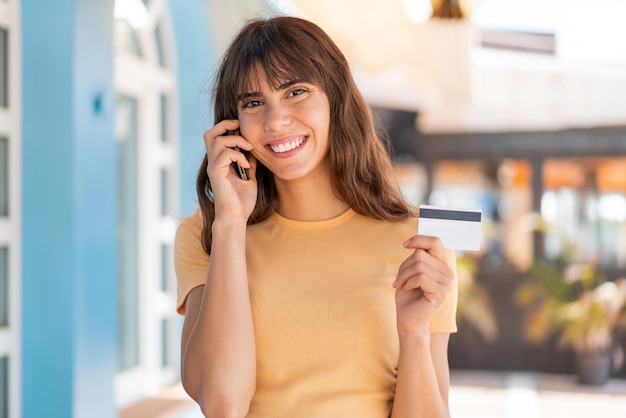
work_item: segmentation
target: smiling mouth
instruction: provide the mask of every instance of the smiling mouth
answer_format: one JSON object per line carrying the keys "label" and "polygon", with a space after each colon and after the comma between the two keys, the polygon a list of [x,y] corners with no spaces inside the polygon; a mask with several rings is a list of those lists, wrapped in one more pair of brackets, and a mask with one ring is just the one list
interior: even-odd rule
{"label": "smiling mouth", "polygon": [[302,137],[295,140],[288,142],[280,144],[274,145],[269,145],[270,148],[273,152],[278,154],[283,153],[290,151],[299,147],[305,142],[305,139],[306,138]]}

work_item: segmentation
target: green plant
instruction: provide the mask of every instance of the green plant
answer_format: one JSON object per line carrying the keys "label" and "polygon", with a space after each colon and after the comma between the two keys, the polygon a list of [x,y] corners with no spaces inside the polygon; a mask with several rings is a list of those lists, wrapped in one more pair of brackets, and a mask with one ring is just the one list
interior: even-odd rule
{"label": "green plant", "polygon": [[599,272],[594,263],[570,264],[562,260],[554,263],[543,261],[536,262],[531,268],[529,280],[520,286],[516,293],[516,302],[525,309],[525,335],[530,342],[541,342],[553,335],[557,335],[559,346],[572,348],[577,354],[607,352],[613,348],[616,329],[626,325],[626,279],[619,279],[615,281],[607,281]]}
{"label": "green plant", "polygon": [[613,282],[605,282],[583,294],[576,300],[566,305],[563,314],[563,330],[561,334],[561,342],[572,347],[578,353],[590,352],[599,352],[607,350],[613,345],[615,330],[625,324],[624,308],[626,304],[626,279],[620,279]]}

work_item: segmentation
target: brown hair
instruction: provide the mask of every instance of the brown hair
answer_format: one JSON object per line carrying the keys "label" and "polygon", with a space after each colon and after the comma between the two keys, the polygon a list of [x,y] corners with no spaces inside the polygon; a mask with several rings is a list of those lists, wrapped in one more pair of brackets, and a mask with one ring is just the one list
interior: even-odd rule
{"label": "brown hair", "polygon": [[[237,118],[237,96],[250,84],[250,76],[256,70],[264,71],[269,83],[275,87],[286,81],[303,79],[319,86],[326,94],[330,102],[329,157],[333,192],[355,211],[369,217],[394,221],[406,218],[415,213],[401,194],[393,179],[392,165],[385,147],[376,134],[370,110],[355,84],[347,61],[342,53],[326,33],[316,25],[306,20],[290,17],[276,17],[268,19],[259,19],[248,22],[235,38],[226,52],[217,74],[214,92],[214,121]],[[270,215],[278,200],[273,174],[258,161],[257,172],[258,193],[256,205],[247,224],[259,223]],[[196,187],[203,218],[202,244],[205,251],[210,254],[211,242],[211,226],[215,216],[210,183],[207,173],[207,160],[206,155],[198,173]]]}

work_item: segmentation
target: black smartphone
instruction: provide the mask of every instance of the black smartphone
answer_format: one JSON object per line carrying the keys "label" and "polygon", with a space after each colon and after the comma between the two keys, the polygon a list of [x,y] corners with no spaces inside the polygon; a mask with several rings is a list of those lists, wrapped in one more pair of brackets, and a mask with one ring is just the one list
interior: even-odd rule
{"label": "black smartphone", "polygon": [[[247,169],[244,168],[235,162],[233,162],[232,165],[235,172],[242,180],[248,180],[249,178]],[[226,132],[230,135],[240,135],[240,133],[238,129],[236,130]],[[237,147],[234,147],[235,150],[244,153],[245,156],[246,152]]]}

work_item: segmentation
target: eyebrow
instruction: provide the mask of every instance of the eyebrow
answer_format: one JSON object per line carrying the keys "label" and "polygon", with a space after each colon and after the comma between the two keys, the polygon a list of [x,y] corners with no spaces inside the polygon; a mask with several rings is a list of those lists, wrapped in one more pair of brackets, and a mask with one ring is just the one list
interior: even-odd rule
{"label": "eyebrow", "polygon": [[[301,83],[306,83],[307,81],[303,79],[298,79],[294,80],[288,81],[287,82],[280,84],[276,90],[283,90],[288,88],[296,84]],[[257,97],[261,96],[261,92],[256,92],[252,91],[254,92],[248,92],[239,94],[237,97],[238,102],[251,97]]]}
{"label": "eyebrow", "polygon": [[306,80],[302,79],[296,79],[298,80],[294,80],[286,82],[280,85],[279,85],[277,90],[281,90],[286,89],[296,84],[306,82]]}

